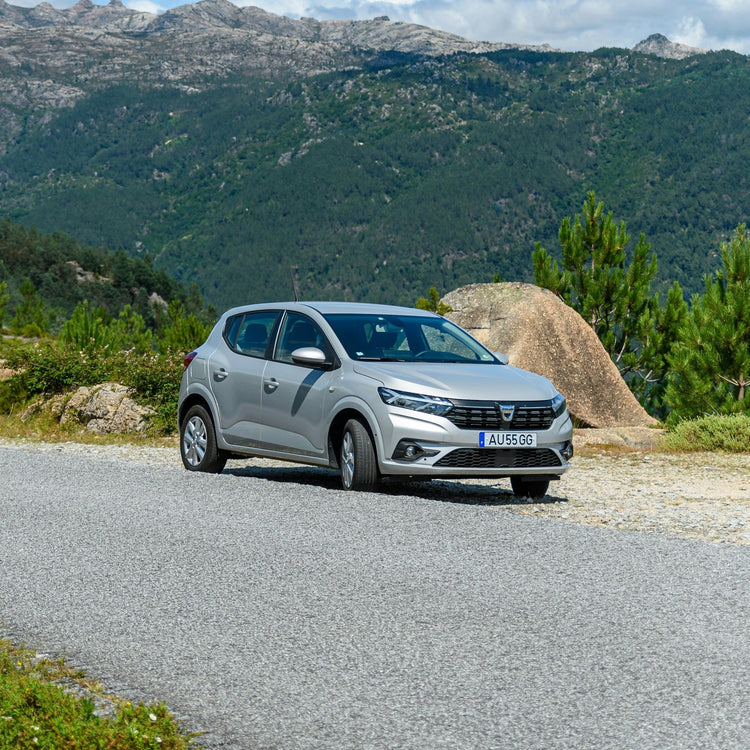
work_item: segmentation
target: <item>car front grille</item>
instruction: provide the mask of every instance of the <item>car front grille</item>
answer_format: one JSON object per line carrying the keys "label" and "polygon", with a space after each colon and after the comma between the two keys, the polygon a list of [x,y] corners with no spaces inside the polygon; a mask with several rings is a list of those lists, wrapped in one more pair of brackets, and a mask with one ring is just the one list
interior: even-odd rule
{"label": "car front grille", "polygon": [[562,465],[558,455],[550,449],[499,449],[461,448],[448,453],[435,463],[435,467],[466,468],[534,468],[557,467]]}
{"label": "car front grille", "polygon": [[453,424],[461,429],[484,430],[545,430],[551,426],[555,418],[554,408],[547,402],[539,403],[528,403],[512,404],[516,407],[511,421],[504,421],[502,413],[500,403],[485,401],[454,401],[454,407],[446,416]]}

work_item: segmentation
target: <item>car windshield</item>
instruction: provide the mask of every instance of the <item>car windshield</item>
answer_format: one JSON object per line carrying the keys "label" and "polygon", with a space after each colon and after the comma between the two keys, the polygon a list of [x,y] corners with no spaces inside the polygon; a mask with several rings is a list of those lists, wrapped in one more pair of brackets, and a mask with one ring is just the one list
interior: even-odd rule
{"label": "car windshield", "polygon": [[324,315],[327,321],[333,329],[350,358],[362,361],[389,361],[398,362],[407,361],[476,363],[497,364],[498,360],[484,347],[457,326],[444,318],[435,318],[418,315],[390,315],[355,313],[339,313]]}

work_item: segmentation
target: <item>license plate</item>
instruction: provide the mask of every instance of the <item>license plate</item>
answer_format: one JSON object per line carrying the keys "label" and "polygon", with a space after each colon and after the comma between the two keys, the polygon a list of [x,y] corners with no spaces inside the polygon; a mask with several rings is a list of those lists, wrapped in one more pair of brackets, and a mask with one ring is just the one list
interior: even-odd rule
{"label": "license plate", "polygon": [[506,431],[508,432],[479,432],[479,447],[494,448],[533,448],[537,446],[537,433],[517,432]]}

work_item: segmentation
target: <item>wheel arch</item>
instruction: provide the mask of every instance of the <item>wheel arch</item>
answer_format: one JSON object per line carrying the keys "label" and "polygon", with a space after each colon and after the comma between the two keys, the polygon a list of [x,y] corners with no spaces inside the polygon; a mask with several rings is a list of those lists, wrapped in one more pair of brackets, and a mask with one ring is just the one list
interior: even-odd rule
{"label": "wheel arch", "polygon": [[339,468],[339,453],[345,425],[351,419],[356,419],[364,425],[368,432],[372,441],[377,460],[380,454],[381,447],[377,430],[373,429],[371,421],[376,423],[373,417],[368,418],[364,411],[350,406],[343,409],[335,415],[329,426],[328,435],[328,443],[329,463],[332,468]]}
{"label": "wheel arch", "polygon": [[180,428],[189,409],[196,405],[203,406],[208,412],[215,425],[216,425],[215,411],[207,399],[201,393],[191,393],[180,403],[178,413],[178,429]]}

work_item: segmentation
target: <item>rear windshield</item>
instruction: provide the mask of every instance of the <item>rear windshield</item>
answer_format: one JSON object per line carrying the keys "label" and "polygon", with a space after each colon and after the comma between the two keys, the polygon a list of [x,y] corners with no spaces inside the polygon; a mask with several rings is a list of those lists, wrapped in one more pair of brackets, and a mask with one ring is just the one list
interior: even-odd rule
{"label": "rear windshield", "polygon": [[333,329],[350,358],[357,360],[380,361],[470,362],[475,363],[498,364],[498,360],[487,349],[457,326],[444,318],[419,316],[399,315],[353,314],[344,313],[324,315],[327,321]]}

